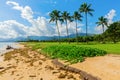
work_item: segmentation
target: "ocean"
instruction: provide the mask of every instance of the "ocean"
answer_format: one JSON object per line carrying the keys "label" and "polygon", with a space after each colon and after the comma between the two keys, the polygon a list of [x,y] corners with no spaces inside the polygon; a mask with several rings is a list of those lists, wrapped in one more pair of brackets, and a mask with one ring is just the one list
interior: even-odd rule
{"label": "ocean", "polygon": [[18,48],[17,44],[18,44],[20,43],[12,42],[0,42],[0,54],[5,53],[7,51],[6,48],[8,45],[14,48]]}

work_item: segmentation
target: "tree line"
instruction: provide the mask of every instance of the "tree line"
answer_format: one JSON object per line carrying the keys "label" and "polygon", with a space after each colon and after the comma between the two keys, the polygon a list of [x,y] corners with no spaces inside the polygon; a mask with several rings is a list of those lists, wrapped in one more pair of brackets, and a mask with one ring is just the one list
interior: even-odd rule
{"label": "tree line", "polygon": [[[58,37],[59,44],[60,42],[60,33],[58,23],[59,20],[61,23],[61,24],[65,23],[66,25],[66,32],[68,40],[69,44],[70,43],[69,38],[68,23],[68,21],[72,22],[75,21],[76,23],[76,41],[78,44],[78,36],[77,25],[78,21],[82,21],[82,16],[83,18],[82,13],[84,13],[86,22],[86,37],[88,36],[88,30],[87,26],[88,28],[88,23],[87,18],[88,14],[91,16],[93,16],[92,12],[95,10],[91,9],[91,4],[83,3],[77,11],[76,10],[72,16],[71,17],[70,13],[66,12],[68,11],[64,11],[62,12],[57,10],[53,10],[50,14],[50,19],[51,17],[50,22],[55,22],[58,32],[59,39]],[[88,42],[87,39],[88,38],[86,38],[86,42]]]}
{"label": "tree line", "polygon": [[[66,11],[60,12],[62,11],[57,10],[53,10],[49,15],[50,15],[50,21],[48,22],[55,22],[57,30],[58,35],[58,39],[48,40],[42,40],[42,42],[52,42],[59,41],[59,43],[62,42],[66,42],[71,43],[69,42],[74,42],[76,41],[78,45],[78,42],[87,42],[88,44],[88,41],[97,41],[103,43],[111,41],[115,43],[119,41],[120,41],[120,21],[114,22],[112,24],[108,24],[108,19],[102,16],[97,19],[99,20],[95,23],[99,26],[102,26],[102,32],[101,34],[91,35],[93,36],[88,35],[88,15],[93,16],[94,9],[91,8],[92,5],[91,4],[83,3],[83,5],[82,3],[76,12],[75,10],[73,15],[71,15]],[[86,36],[78,36],[78,29],[77,31],[78,25],[78,21],[80,21],[81,22],[83,18],[84,15],[85,17],[86,32]],[[74,38],[70,38],[69,35],[68,25],[68,21],[71,22],[75,21],[76,25],[75,27],[76,31],[76,37]],[[67,38],[64,39],[60,38],[60,33],[58,23],[59,22],[62,24],[60,25],[65,24],[66,24],[66,32]],[[31,40],[31,39],[28,41],[33,41],[33,42],[36,40]],[[105,28],[105,27],[107,27],[106,31]],[[38,39],[37,41],[39,41]]]}
{"label": "tree line", "polygon": [[[92,5],[90,4],[84,3],[82,4],[81,4],[78,10],[73,12],[75,13],[72,15],[66,11],[60,12],[62,11],[57,10],[53,10],[50,14],[50,22],[55,22],[57,28],[58,34],[58,38],[59,36],[58,40],[54,40],[57,41],[59,41],[60,44],[61,41],[65,41],[67,40],[68,42],[69,43],[73,41],[75,41],[75,38],[70,38],[69,35],[68,25],[68,21],[71,22],[75,21],[76,25],[76,40],[77,43],[83,41],[83,42],[87,42],[88,44],[88,41],[95,41],[97,40],[103,42],[101,43],[105,43],[106,40],[111,40],[115,43],[119,40],[116,40],[120,37],[117,35],[120,35],[119,33],[120,32],[115,30],[119,29],[120,25],[119,24],[120,22],[114,22],[113,24],[109,25],[108,26],[108,22],[107,18],[106,18],[102,16],[98,18],[98,22],[95,23],[99,26],[102,26],[102,32],[103,30],[102,34],[100,34],[92,36],[88,36],[88,15],[93,16],[94,9],[91,8]],[[86,32],[86,36],[78,36],[78,29],[77,31],[78,24],[77,26],[79,20],[81,22],[84,14],[85,17]],[[63,23],[66,24],[66,31],[67,39],[61,39],[60,38],[60,33],[58,23],[58,21],[61,22],[62,25]],[[106,32],[105,29],[103,28],[107,27],[107,28]]]}

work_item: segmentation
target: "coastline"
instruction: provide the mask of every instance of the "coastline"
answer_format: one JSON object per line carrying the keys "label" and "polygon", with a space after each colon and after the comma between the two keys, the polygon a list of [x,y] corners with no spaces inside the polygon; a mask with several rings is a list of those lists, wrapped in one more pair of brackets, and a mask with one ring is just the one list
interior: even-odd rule
{"label": "coastline", "polygon": [[1,63],[4,59],[4,54],[6,54],[6,53],[14,50],[15,49],[19,49],[24,48],[24,45],[23,45],[19,43],[13,43],[13,45],[12,46],[10,45],[12,48],[13,46],[13,49],[9,49],[9,50],[6,49],[7,45],[1,48],[0,49],[0,61]]}
{"label": "coastline", "polygon": [[75,73],[70,72],[63,70],[62,70],[58,68],[54,65],[53,66],[52,59],[50,59],[41,54],[37,53],[39,52],[34,51],[29,48],[24,47],[24,45],[19,44],[20,48],[19,49],[15,49],[4,54],[3,53],[4,59],[1,63],[0,61],[0,80],[61,80],[59,79],[64,80],[71,80],[75,79],[77,80],[81,80],[79,75]]}
{"label": "coastline", "polygon": [[[6,59],[4,61],[0,62],[0,80],[81,80],[82,76],[78,74],[71,72],[63,70],[54,65],[53,65],[52,61],[54,60],[48,58],[45,56],[37,52],[30,49],[31,48],[23,47],[25,46],[21,44],[17,44],[18,47],[19,45],[19,49],[15,49],[4,54],[3,55]],[[96,77],[101,78],[101,80],[119,80],[120,76],[119,77],[120,71],[120,67],[119,69],[120,63],[120,56],[114,55],[108,55],[104,56],[90,58],[86,58],[86,60],[84,62],[70,65],[70,66],[80,70],[82,70]],[[65,62],[59,61],[63,63]],[[114,73],[114,77],[112,76]],[[102,65],[104,66],[101,66]]]}
{"label": "coastline", "polygon": [[[23,48],[25,46],[19,43],[9,43],[7,44],[2,47],[0,47],[0,55],[1,55],[13,50],[14,49],[16,49]],[[12,49],[6,50],[6,49],[8,45],[12,47],[13,49]]]}

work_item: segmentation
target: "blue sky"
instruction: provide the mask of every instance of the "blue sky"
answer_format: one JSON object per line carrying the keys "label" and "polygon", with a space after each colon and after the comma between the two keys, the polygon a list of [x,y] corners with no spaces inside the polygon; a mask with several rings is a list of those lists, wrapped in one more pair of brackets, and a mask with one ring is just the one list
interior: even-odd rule
{"label": "blue sky", "polygon": [[[56,9],[62,11],[67,11],[72,15],[74,11],[77,11],[80,6],[83,2],[87,2],[88,4],[92,4],[91,8],[92,8],[96,11],[94,12],[93,13],[93,17],[88,16],[88,22],[89,28],[88,32],[91,33],[101,33],[101,26],[96,27],[98,26],[94,23],[98,21],[98,17],[103,16],[107,18],[108,18],[109,22],[110,25],[112,22],[120,20],[120,4],[119,6],[120,1],[110,0],[111,1],[105,0],[1,0],[0,5],[0,39],[11,38],[21,37],[32,36],[50,36],[57,35],[55,25],[49,23],[49,18],[50,18],[48,14],[53,10]],[[83,21],[78,23],[79,28],[78,29],[79,32],[85,32],[85,21],[83,16]],[[70,34],[75,33],[75,24],[74,22],[69,24],[69,32]],[[62,26],[59,24],[61,35],[66,35],[65,26],[65,24],[62,25]]]}

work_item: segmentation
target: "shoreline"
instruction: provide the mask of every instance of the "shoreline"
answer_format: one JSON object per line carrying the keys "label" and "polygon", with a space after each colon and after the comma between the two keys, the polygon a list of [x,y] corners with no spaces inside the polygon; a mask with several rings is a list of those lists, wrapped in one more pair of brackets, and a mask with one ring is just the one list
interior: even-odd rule
{"label": "shoreline", "polygon": [[4,57],[6,58],[8,59],[6,59],[2,62],[0,64],[0,80],[61,80],[59,79],[64,80],[68,80],[72,79],[71,80],[75,79],[77,80],[81,80],[80,75],[68,71],[62,70],[58,68],[54,65],[53,65],[52,61],[53,60],[48,58],[43,55],[39,54],[39,53],[28,48],[24,48],[22,45],[22,48],[18,49],[16,49],[5,54]]}
{"label": "shoreline", "polygon": [[[25,46],[20,43],[11,43],[10,41],[10,44],[3,45],[3,47],[0,47],[0,55],[4,54],[15,49],[23,48]],[[8,50],[6,49],[8,45],[12,47],[14,49],[10,49]],[[9,42],[8,41],[8,43],[9,43]]]}
{"label": "shoreline", "polygon": [[[0,63],[0,80],[74,80],[74,79],[78,80],[82,80],[81,77],[82,76],[75,73],[63,70],[62,70],[54,65],[53,65],[52,61],[54,60],[48,58],[45,56],[37,52],[32,50],[29,48],[23,47],[25,46],[21,44],[17,44],[19,47],[19,49],[14,49],[14,50],[4,54],[4,57],[8,58]],[[117,74],[120,74],[120,67],[119,69],[120,63],[120,56],[114,55],[106,55],[104,56],[94,57],[90,58],[86,58],[85,62],[79,63],[73,64],[68,66],[70,66],[77,69],[82,70],[96,77],[101,78],[101,80],[119,80],[120,76],[118,75],[117,77]],[[114,74],[114,77],[111,76]],[[65,62],[59,61],[63,63]],[[102,65],[104,66],[101,66]]]}
{"label": "shoreline", "polygon": [[9,50],[6,49],[7,45],[6,45],[2,48],[0,48],[0,61],[1,63],[4,59],[4,54],[5,54],[14,50],[15,49],[19,49],[24,48],[24,45],[23,45],[19,43],[13,43],[13,45],[12,46],[10,45],[12,48],[13,46],[13,49],[9,49]]}

